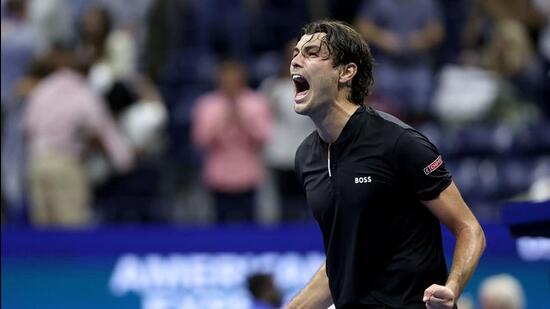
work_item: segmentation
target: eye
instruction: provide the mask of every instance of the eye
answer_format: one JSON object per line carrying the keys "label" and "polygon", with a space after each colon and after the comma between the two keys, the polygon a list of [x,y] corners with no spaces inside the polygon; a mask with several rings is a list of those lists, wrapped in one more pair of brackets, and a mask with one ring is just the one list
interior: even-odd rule
{"label": "eye", "polygon": [[315,58],[319,56],[319,52],[315,51],[309,51],[307,55],[309,56],[307,57],[314,58]]}

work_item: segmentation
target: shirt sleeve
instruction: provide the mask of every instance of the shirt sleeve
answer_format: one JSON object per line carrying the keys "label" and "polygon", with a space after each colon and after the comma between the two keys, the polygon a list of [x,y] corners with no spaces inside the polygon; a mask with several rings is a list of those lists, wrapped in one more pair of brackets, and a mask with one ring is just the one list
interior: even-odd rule
{"label": "shirt sleeve", "polygon": [[100,139],[101,143],[105,149],[107,155],[116,170],[123,172],[128,170],[134,165],[134,154],[133,149],[130,143],[126,138],[119,130],[117,125],[110,112],[107,108],[102,100],[90,94],[89,96],[87,113],[85,121],[84,121],[86,129],[90,135],[96,136]]}
{"label": "shirt sleeve", "polygon": [[436,146],[431,143],[426,137],[414,130],[409,129],[402,133],[396,142],[395,149],[397,163],[398,177],[400,177],[406,186],[409,186],[420,200],[431,200],[439,196],[442,191],[450,185],[451,181],[451,175],[446,169],[443,159]]}

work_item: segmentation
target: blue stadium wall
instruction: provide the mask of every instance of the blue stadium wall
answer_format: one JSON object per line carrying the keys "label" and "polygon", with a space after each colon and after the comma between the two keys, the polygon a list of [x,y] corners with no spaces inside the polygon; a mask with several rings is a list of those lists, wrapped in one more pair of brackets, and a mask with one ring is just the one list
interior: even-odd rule
{"label": "blue stadium wall", "polygon": [[[270,228],[250,226],[208,228],[126,227],[105,227],[87,230],[32,230],[5,226],[2,230],[2,301],[2,308],[145,308],[149,309],[196,308],[247,308],[251,302],[245,287],[246,275],[256,272],[272,273],[286,300],[305,284],[323,260],[321,236],[316,225],[287,225]],[[550,249],[547,239],[532,237],[514,239],[505,225],[486,223],[487,249],[475,274],[464,293],[475,301],[480,281],[487,276],[505,272],[516,276],[524,287],[528,301],[528,308],[550,308]],[[449,232],[444,229],[444,243],[449,261],[452,252],[453,240]]]}

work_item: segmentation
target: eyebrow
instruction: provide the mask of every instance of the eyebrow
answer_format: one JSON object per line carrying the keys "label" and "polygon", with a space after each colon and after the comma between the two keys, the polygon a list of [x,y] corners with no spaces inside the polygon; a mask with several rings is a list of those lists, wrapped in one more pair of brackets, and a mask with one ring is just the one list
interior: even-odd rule
{"label": "eyebrow", "polygon": [[315,45],[312,43],[307,43],[302,47],[301,51],[298,47],[294,47],[293,52],[294,53],[300,53],[302,51],[306,52],[314,48],[322,49],[321,45]]}

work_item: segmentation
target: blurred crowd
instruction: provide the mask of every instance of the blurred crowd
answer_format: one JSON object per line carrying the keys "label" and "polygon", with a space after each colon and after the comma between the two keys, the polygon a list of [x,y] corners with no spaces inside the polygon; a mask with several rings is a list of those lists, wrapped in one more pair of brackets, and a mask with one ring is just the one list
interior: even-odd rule
{"label": "blurred crowd", "polygon": [[438,145],[466,200],[481,220],[499,220],[499,208],[507,199],[550,199],[550,1],[540,0],[357,0],[353,1],[267,0],[2,0],[1,24],[2,190],[2,223],[73,227],[99,224],[154,223],[195,224],[226,223],[269,223],[311,220],[302,189],[294,174],[294,153],[301,140],[315,129],[309,120],[293,112],[294,85],[289,77],[289,63],[296,33],[306,22],[323,18],[341,19],[353,25],[369,42],[375,57],[375,87],[365,103],[395,115],[419,129]]}

